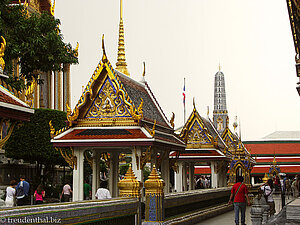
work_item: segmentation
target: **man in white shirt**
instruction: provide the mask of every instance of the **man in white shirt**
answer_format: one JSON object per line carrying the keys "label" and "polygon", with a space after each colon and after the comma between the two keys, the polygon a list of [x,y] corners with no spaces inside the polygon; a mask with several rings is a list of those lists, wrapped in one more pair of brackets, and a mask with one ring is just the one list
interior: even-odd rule
{"label": "man in white shirt", "polygon": [[100,187],[97,191],[95,195],[96,199],[102,200],[105,199],[110,199],[111,197],[109,190],[107,189],[107,185],[108,185],[107,181],[103,181],[100,183]]}

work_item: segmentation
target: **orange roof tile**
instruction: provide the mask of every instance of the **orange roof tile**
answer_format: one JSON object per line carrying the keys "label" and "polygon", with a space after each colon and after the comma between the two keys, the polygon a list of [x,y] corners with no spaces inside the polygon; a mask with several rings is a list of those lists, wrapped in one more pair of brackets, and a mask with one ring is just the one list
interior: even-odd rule
{"label": "orange roof tile", "polygon": [[251,155],[274,155],[275,152],[275,155],[300,155],[300,142],[295,142],[289,141],[291,142],[273,142],[249,143],[245,143],[245,147],[249,150],[251,151]]}

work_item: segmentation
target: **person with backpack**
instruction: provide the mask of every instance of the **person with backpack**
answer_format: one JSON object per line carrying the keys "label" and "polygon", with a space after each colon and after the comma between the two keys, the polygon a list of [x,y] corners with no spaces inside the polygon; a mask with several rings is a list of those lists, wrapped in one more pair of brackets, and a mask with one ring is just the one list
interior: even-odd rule
{"label": "person with backpack", "polygon": [[20,181],[16,187],[16,192],[17,206],[20,206],[29,204],[29,190],[30,186],[28,182],[25,180],[25,176],[23,175],[21,176],[20,177]]}
{"label": "person with backpack", "polygon": [[42,184],[39,184],[37,188],[34,193],[35,204],[43,204],[43,200],[45,196],[45,191],[43,189]]}
{"label": "person with backpack", "polygon": [[245,221],[246,203],[246,199],[249,206],[250,204],[250,200],[248,196],[248,190],[246,185],[244,184],[243,183],[244,179],[242,176],[238,176],[240,177],[237,177],[237,183],[232,186],[230,198],[228,204],[232,204],[232,201],[234,205],[235,219],[235,224],[239,225],[239,211],[241,211],[241,224],[244,225],[245,225]]}
{"label": "person with backpack", "polygon": [[268,179],[267,183],[264,184],[260,187],[263,192],[263,194],[265,198],[267,203],[270,207],[270,215],[274,215],[275,213],[275,205],[273,197],[272,198],[274,191],[275,193],[275,187],[274,189],[273,181],[272,179]]}

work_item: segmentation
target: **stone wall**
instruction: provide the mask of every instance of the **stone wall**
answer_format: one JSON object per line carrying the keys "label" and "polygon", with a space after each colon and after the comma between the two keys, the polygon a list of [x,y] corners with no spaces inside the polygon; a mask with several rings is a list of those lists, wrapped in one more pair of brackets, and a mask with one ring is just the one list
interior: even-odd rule
{"label": "stone wall", "polygon": [[49,204],[22,207],[18,207],[0,210],[1,218],[0,224],[15,224],[19,223],[22,224],[26,223],[30,224],[34,223],[49,224],[95,224],[100,225],[104,224],[125,225],[130,225],[135,224],[135,220],[140,204],[137,198],[132,199],[126,199],[100,200],[67,203]]}

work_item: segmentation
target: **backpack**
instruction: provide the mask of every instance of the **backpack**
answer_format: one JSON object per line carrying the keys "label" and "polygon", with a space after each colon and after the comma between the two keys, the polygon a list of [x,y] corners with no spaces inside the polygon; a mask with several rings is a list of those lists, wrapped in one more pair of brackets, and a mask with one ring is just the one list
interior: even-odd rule
{"label": "backpack", "polygon": [[17,199],[21,199],[25,197],[24,189],[23,185],[23,181],[22,181],[19,186],[17,190],[16,191],[16,197]]}

